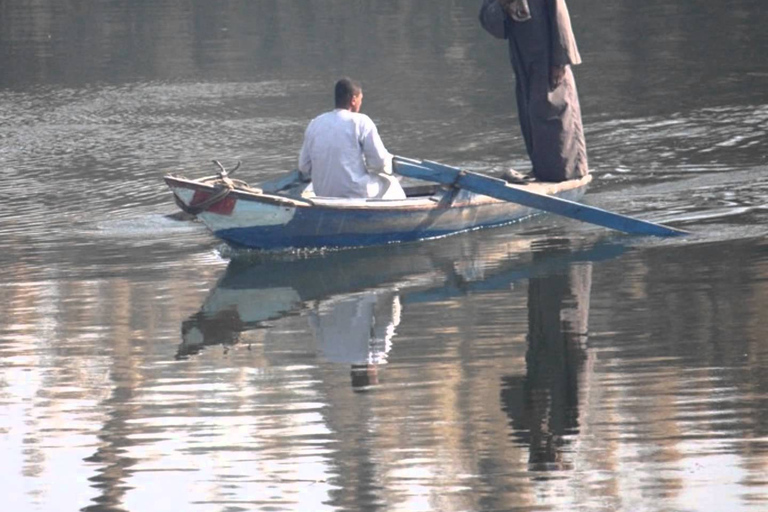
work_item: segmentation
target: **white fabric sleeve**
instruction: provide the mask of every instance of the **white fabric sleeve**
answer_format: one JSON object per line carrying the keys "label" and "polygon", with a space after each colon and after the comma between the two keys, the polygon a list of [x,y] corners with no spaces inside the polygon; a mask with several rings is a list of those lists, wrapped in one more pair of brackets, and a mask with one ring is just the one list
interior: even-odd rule
{"label": "white fabric sleeve", "polygon": [[361,143],[366,163],[366,167],[369,172],[376,173],[385,172],[383,173],[392,174],[392,156],[385,147],[372,120],[366,116],[361,135]]}
{"label": "white fabric sleeve", "polygon": [[305,132],[304,138],[299,157],[298,168],[303,177],[310,178],[312,169],[310,153],[310,129],[313,125],[310,123]]}

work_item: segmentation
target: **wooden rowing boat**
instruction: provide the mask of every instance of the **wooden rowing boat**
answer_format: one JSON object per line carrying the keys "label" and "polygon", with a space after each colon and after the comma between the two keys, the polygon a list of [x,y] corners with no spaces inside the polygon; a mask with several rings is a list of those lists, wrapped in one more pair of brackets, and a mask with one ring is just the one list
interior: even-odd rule
{"label": "wooden rowing boat", "polygon": [[[296,172],[254,188],[230,178],[223,168],[217,176],[195,180],[171,175],[164,178],[181,208],[196,215],[214,235],[232,246],[263,249],[359,247],[420,240],[445,236],[470,230],[504,225],[541,213],[540,209],[476,193],[450,185],[419,182],[403,185],[407,198],[398,200],[331,198],[314,196],[305,192],[306,184],[301,183]],[[575,201],[583,196],[591,179],[589,175],[581,179],[558,183],[533,182],[513,186],[518,190],[535,195]]]}

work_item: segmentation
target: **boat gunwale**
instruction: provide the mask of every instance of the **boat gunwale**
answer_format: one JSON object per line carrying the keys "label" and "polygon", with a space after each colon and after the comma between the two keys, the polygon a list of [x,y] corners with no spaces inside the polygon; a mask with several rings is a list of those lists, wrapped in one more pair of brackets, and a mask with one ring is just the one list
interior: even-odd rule
{"label": "boat gunwale", "polygon": [[[305,198],[296,198],[264,192],[257,188],[248,189],[233,188],[230,194],[241,200],[283,206],[306,208],[338,210],[354,210],[370,212],[401,211],[419,211],[439,209],[469,208],[507,203],[507,201],[473,193],[473,196],[482,200],[454,202],[450,187],[444,186],[434,194],[395,200],[372,198],[333,198],[329,197]],[[509,184],[509,186],[547,195],[556,195],[565,191],[586,187],[592,180],[593,175],[589,174],[578,180],[573,180],[557,183],[533,182],[521,185]],[[167,175],[164,178],[166,185],[195,190],[203,190],[213,193],[218,189],[215,185],[179,176]]]}
{"label": "boat gunwale", "polygon": [[[294,198],[276,194],[271,194],[261,191],[235,188],[229,193],[238,199],[275,205],[319,209],[374,211],[396,211],[429,210],[441,207],[441,200],[445,195],[441,193],[424,196],[414,197],[398,200],[371,198],[327,198],[323,197],[311,198]],[[169,175],[164,178],[167,185],[194,190],[203,190],[212,193],[218,189],[213,185],[182,177]],[[453,205],[448,207],[458,207],[462,205]]]}

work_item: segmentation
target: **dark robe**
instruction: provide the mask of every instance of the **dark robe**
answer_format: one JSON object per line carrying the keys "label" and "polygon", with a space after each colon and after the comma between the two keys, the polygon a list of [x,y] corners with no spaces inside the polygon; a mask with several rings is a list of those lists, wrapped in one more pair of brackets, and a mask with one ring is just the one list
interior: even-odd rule
{"label": "dark robe", "polygon": [[[531,15],[531,19],[523,22],[514,22],[496,0],[484,0],[479,16],[482,27],[495,37],[508,40],[510,57],[516,80],[516,94],[519,119],[527,150],[533,166],[533,174],[538,180],[557,182],[580,178],[588,173],[587,157],[579,101],[574,78],[570,66],[580,64],[581,60],[573,34],[565,0],[528,0]],[[564,78],[556,89],[550,90],[550,70],[552,66],[567,66]]]}

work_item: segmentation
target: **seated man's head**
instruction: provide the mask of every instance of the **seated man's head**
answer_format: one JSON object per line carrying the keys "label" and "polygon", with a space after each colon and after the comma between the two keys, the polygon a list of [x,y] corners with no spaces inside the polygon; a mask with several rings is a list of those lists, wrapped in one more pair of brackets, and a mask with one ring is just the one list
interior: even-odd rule
{"label": "seated man's head", "polygon": [[359,112],[362,102],[363,96],[362,89],[359,83],[353,81],[348,78],[342,78],[335,84],[335,108],[347,109],[353,112]]}

